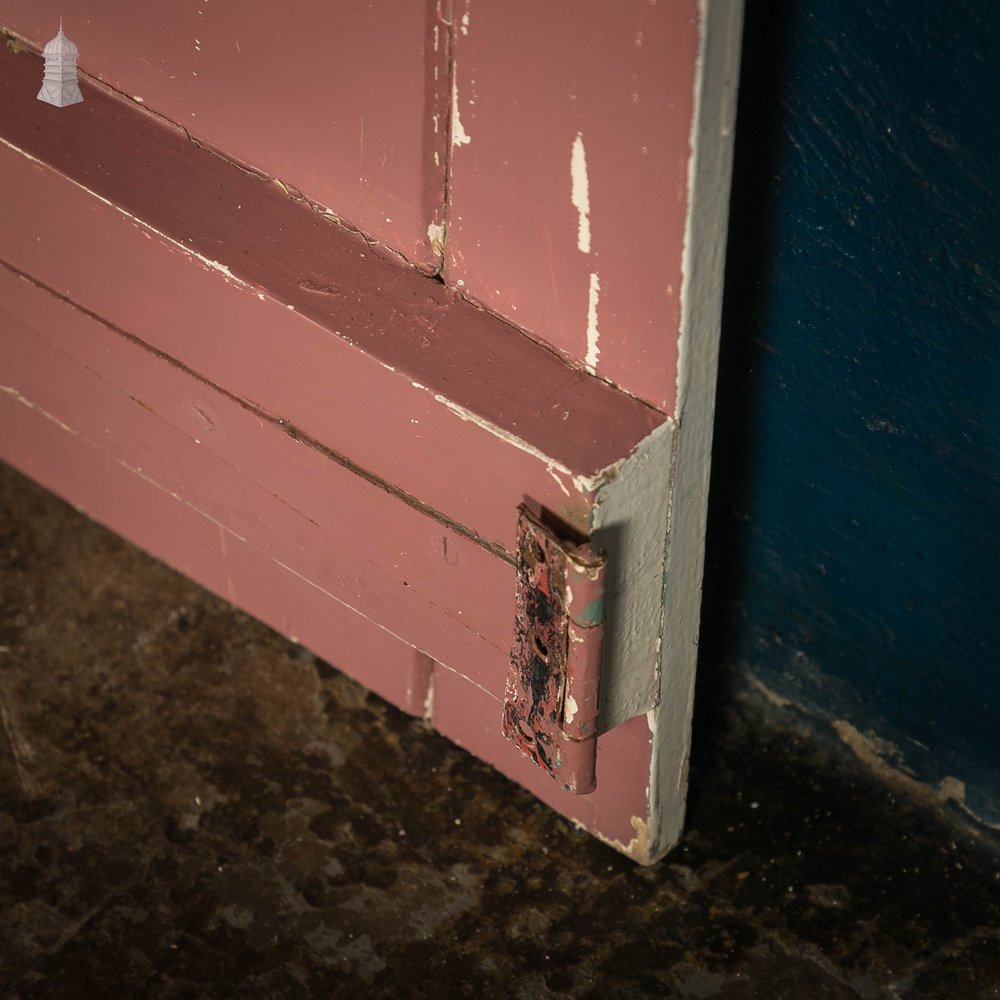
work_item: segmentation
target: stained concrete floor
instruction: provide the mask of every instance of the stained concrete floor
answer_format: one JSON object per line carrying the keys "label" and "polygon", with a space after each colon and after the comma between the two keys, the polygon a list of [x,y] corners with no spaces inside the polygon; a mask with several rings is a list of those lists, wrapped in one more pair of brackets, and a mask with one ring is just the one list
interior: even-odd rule
{"label": "stained concrete floor", "polygon": [[500,776],[298,648],[121,541],[10,470],[0,474],[0,995],[12,998],[566,997],[809,1000],[829,998],[979,999],[1000,996],[1000,876],[995,849],[875,783],[857,762],[750,695],[701,694],[687,836],[675,852],[655,867],[641,869],[575,829]]}

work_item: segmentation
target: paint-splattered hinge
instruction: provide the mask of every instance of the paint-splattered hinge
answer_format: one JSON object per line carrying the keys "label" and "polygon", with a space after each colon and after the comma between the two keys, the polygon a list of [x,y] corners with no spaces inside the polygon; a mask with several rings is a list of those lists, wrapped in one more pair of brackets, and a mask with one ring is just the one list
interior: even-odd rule
{"label": "paint-splattered hinge", "polygon": [[577,543],[560,537],[523,505],[518,511],[515,630],[502,717],[502,732],[508,740],[573,794],[589,793],[596,787],[597,720],[604,627],[604,587],[606,556],[588,541]]}

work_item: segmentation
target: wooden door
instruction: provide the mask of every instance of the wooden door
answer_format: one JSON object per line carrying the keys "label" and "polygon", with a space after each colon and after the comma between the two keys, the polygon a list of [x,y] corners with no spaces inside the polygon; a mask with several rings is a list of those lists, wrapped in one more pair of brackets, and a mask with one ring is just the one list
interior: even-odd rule
{"label": "wooden door", "polygon": [[[275,23],[269,4],[195,0],[141,17],[126,0],[99,0],[65,30],[79,47],[83,104],[57,109],[35,100],[43,66],[36,53],[58,25],[58,3],[1,0],[0,21],[13,37],[0,59],[0,354],[3,457],[105,523],[433,725],[638,861],[659,858],[676,840],[683,821],[741,4],[630,0],[613,13],[600,3],[324,3],[296,0]],[[500,719],[513,640],[517,512],[524,505],[608,552],[596,791],[571,796],[502,737]]]}

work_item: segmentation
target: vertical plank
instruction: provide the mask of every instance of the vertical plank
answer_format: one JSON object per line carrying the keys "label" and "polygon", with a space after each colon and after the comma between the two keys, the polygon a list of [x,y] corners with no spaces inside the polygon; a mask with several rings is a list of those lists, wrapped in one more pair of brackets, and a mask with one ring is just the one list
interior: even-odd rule
{"label": "vertical plank", "polygon": [[611,7],[597,0],[552,2],[463,0],[455,5],[451,146],[445,279],[472,298],[558,349],[563,355],[668,412],[674,407],[683,256],[700,11],[696,0],[626,0]]}
{"label": "vertical plank", "polygon": [[180,500],[137,475],[99,449],[91,447],[39,410],[26,407],[6,393],[0,393],[0,458],[75,505],[80,510],[291,639],[297,641],[405,711],[418,715],[423,714],[429,689],[431,660],[375,623],[338,602]]}
{"label": "vertical plank", "polygon": [[[244,541],[285,571],[448,664],[474,663],[499,675],[504,673],[512,613],[503,609],[512,589],[506,564],[341,467],[244,417],[224,398],[143,354],[106,342],[85,355],[96,368],[105,359],[100,375],[48,341],[45,329],[59,330],[65,343],[93,338],[100,326],[25,282],[0,277],[3,306],[0,310],[0,369],[4,375],[0,392],[70,433],[81,450],[96,448],[133,473],[188,506],[233,537]],[[157,544],[169,546],[170,534],[153,537]],[[228,599],[239,604],[238,594],[230,589]],[[492,618],[492,626],[481,619],[480,611]],[[0,443],[13,432],[4,427]]]}

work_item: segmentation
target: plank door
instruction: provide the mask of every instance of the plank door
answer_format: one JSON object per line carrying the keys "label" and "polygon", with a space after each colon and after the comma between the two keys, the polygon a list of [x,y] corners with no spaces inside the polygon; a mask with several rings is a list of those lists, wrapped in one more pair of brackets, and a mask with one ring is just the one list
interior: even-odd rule
{"label": "plank door", "polygon": [[[79,507],[431,724],[621,851],[649,863],[675,844],[682,825],[696,650],[719,312],[741,12],[740,3],[634,0],[619,6],[558,2],[291,3],[277,25],[268,4],[189,0],[147,18],[124,0],[100,0],[65,25],[78,49],[83,104],[58,109],[35,100],[43,65],[38,53],[59,22],[56,2],[0,0],[0,21],[11,40],[0,56],[0,394],[2,456]],[[607,554],[596,790],[575,796],[502,736],[501,720],[514,637],[519,508]]]}

